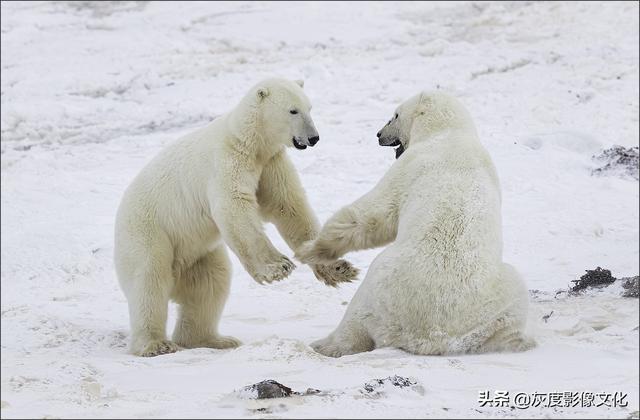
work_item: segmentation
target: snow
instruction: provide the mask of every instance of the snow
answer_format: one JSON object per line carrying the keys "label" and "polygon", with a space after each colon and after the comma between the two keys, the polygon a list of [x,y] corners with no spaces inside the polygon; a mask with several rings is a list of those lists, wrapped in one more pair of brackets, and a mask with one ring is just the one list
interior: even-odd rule
{"label": "snow", "polygon": [[[604,293],[554,297],[588,269],[605,266],[618,278],[639,274],[638,182],[631,177],[589,175],[598,164],[591,157],[611,145],[638,146],[639,130],[639,3],[556,3],[280,2],[274,3],[2,2],[1,164],[2,200],[1,337],[2,417],[242,417],[626,417],[638,412],[638,301]],[[259,79],[273,75],[304,79],[322,141],[313,149],[289,151],[321,221],[371,188],[393,162],[393,150],[378,147],[375,135],[401,101],[424,88],[449,90],[467,104],[502,179],[505,260],[517,267],[532,290],[531,328],[540,346],[525,353],[423,358],[390,348],[331,360],[313,352],[308,343],[329,333],[338,323],[360,282],[332,289],[317,282],[308,267],[300,265],[289,279],[266,287],[256,284],[234,258],[233,288],[221,321],[221,332],[239,337],[245,344],[234,350],[195,349],[146,360],[127,354],[129,315],[113,269],[113,222],[120,197],[133,176],[165,145],[225,112]],[[627,408],[491,408],[478,405],[478,392],[484,390],[534,393],[559,391],[627,393]],[[321,394],[272,400],[238,398],[241,388],[271,378],[297,391],[318,388]],[[420,386],[401,388],[386,386],[374,396],[362,394],[365,382],[396,375],[414,378]],[[378,250],[350,254],[348,258],[364,272]],[[271,226],[267,231],[278,248],[293,255]],[[169,331],[176,315],[172,305]]]}

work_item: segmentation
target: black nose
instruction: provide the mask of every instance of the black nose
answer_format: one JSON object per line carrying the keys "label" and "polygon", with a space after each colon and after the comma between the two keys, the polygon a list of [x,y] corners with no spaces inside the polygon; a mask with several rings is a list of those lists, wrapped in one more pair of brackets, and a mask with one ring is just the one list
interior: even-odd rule
{"label": "black nose", "polygon": [[377,134],[377,138],[380,138],[381,137],[381,133],[380,130]]}
{"label": "black nose", "polygon": [[308,138],[309,141],[311,146],[314,146],[319,140],[319,136],[316,136]]}

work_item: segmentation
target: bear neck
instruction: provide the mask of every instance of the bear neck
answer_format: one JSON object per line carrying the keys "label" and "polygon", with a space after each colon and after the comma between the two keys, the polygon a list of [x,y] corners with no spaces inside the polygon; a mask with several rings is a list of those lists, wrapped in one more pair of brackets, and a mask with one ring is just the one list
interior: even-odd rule
{"label": "bear neck", "polygon": [[284,146],[280,144],[271,144],[263,133],[262,127],[263,123],[259,108],[256,103],[241,103],[241,105],[229,114],[229,125],[231,132],[235,138],[237,150],[253,159],[258,163],[267,161],[280,151]]}
{"label": "bear neck", "polygon": [[468,134],[467,138],[473,138],[477,136],[475,126],[470,121],[469,117],[466,113],[459,110],[445,110],[441,111],[429,112],[424,115],[415,122],[411,130],[410,141],[411,144],[424,143],[429,143],[438,144],[440,139],[447,138],[453,133]]}

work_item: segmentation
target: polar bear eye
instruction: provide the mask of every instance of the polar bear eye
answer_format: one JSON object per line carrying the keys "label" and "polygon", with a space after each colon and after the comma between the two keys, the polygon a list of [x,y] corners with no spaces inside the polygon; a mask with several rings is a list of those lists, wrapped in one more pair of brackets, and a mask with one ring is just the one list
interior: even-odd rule
{"label": "polar bear eye", "polygon": [[294,109],[292,110],[290,110],[290,114],[296,115],[297,113],[298,115],[298,111]]}
{"label": "polar bear eye", "polygon": [[395,117],[395,119],[398,119],[398,115],[399,116],[396,112]]}

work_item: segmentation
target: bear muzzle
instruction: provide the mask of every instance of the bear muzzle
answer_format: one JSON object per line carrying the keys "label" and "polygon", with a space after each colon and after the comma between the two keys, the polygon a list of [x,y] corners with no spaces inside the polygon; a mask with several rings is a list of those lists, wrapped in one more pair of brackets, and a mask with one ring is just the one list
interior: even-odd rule
{"label": "bear muzzle", "polygon": [[305,142],[301,139],[297,137],[292,137],[292,142],[295,148],[301,150],[303,150],[307,148],[307,146],[313,147],[317,144],[319,140],[319,136],[315,135],[317,136],[308,137]]}
{"label": "bear muzzle", "polygon": [[401,145],[401,141],[397,138],[395,137],[393,138],[379,138],[378,142],[380,146],[384,146],[395,147]]}
{"label": "bear muzzle", "polygon": [[400,157],[405,150],[404,146],[398,137],[382,137],[380,132],[377,133],[378,141],[380,146],[389,147],[397,147],[395,150],[396,159]]}

